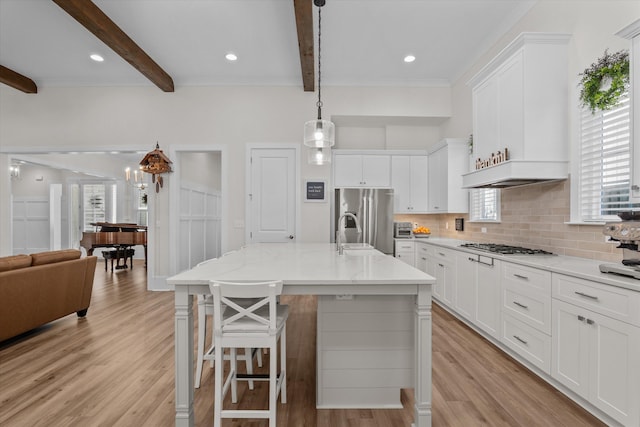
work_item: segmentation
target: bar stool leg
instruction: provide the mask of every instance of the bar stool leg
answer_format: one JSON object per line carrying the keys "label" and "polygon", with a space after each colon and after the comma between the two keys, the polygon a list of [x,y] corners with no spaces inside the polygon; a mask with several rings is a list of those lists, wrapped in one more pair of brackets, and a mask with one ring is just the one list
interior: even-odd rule
{"label": "bar stool leg", "polygon": [[223,359],[222,355],[223,351],[222,347],[216,344],[215,349],[215,364],[214,362],[215,375],[214,384],[215,382],[214,399],[214,427],[221,427],[222,398],[223,370]]}
{"label": "bar stool leg", "polygon": [[237,372],[237,349],[233,346],[230,350],[230,371],[229,376],[231,376],[231,385],[232,399],[232,403],[237,403],[237,376],[236,378]]}
{"label": "bar stool leg", "polygon": [[270,361],[269,384],[269,427],[276,427],[276,409],[277,401],[277,343],[273,343],[270,347]]}
{"label": "bar stool leg", "polygon": [[286,383],[287,385],[286,366],[286,323],[280,338],[280,361],[281,373],[280,371],[281,378],[280,395],[281,399],[281,403],[287,403]]}
{"label": "bar stool leg", "polygon": [[[253,374],[253,353],[251,348],[244,348],[244,357],[246,368],[247,374],[250,376],[254,375]],[[248,386],[250,390],[254,390],[254,381],[252,380],[248,380]]]}

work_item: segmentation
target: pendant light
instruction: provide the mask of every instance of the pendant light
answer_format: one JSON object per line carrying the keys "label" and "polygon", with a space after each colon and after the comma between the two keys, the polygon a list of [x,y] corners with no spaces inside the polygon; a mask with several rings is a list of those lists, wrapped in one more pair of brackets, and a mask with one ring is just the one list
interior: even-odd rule
{"label": "pendant light", "polygon": [[335,126],[331,121],[322,119],[321,109],[323,104],[321,98],[321,8],[325,5],[325,0],[314,0],[314,4],[318,7],[318,89],[317,114],[317,119],[306,122],[304,126],[304,144],[310,148],[309,159],[309,163],[316,164],[322,164],[330,161],[330,147],[335,144]]}

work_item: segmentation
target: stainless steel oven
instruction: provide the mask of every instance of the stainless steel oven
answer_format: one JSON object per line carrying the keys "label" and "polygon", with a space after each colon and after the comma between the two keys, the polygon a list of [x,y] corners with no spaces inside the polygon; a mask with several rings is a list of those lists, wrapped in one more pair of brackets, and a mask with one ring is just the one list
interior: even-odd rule
{"label": "stainless steel oven", "polygon": [[394,222],[394,238],[411,238],[413,234],[412,231],[413,227],[411,222]]}

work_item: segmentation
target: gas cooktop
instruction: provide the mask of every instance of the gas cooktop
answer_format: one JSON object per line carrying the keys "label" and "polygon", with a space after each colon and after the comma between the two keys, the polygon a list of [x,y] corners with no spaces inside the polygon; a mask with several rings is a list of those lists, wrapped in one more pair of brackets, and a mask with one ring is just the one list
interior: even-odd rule
{"label": "gas cooktop", "polygon": [[459,246],[462,247],[495,253],[505,255],[556,255],[550,252],[539,249],[532,249],[523,247],[489,243],[466,243]]}

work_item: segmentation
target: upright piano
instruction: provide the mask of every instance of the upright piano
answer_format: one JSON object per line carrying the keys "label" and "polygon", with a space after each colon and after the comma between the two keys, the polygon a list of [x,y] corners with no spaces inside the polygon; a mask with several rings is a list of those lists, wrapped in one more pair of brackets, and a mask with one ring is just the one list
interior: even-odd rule
{"label": "upright piano", "polygon": [[[141,245],[144,247],[145,263],[145,268],[147,265],[147,227],[131,223],[119,223],[98,222],[90,224],[96,227],[96,231],[83,233],[80,245],[86,249],[88,255],[92,255],[95,248],[114,248],[116,252],[116,256],[118,263],[118,268],[126,268],[126,258],[127,250],[136,245]],[[119,262],[121,257],[125,260],[124,267],[121,267]]]}

